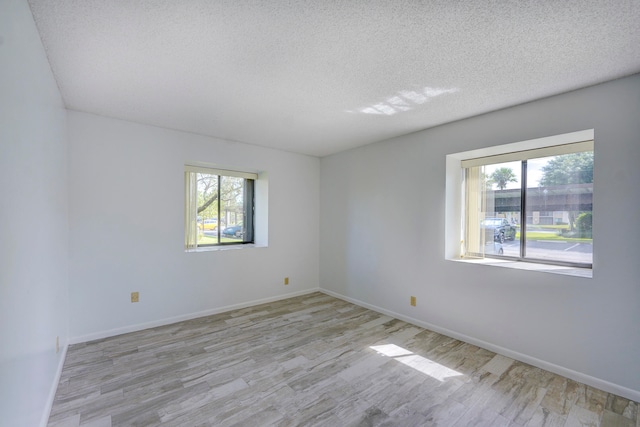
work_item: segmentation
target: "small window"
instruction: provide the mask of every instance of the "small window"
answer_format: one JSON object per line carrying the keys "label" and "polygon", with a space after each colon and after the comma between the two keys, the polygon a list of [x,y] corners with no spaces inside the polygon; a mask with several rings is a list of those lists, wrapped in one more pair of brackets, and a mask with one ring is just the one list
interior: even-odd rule
{"label": "small window", "polygon": [[186,166],[185,171],[185,250],[192,250],[202,247],[224,245],[232,245],[254,243],[254,185],[257,175],[252,173],[190,166]]}
{"label": "small window", "polygon": [[593,140],[462,160],[464,188],[463,204],[464,208],[462,254],[466,258],[480,258],[489,257],[591,268],[593,256],[592,220],[593,210]]}

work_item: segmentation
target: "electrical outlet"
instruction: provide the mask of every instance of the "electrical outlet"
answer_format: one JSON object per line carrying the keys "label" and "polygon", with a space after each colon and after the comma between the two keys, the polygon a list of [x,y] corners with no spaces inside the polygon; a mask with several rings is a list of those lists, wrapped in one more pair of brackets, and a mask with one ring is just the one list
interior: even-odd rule
{"label": "electrical outlet", "polygon": [[289,283],[289,277],[285,277],[284,280],[284,285],[288,285]]}
{"label": "electrical outlet", "polygon": [[416,306],[416,298],[415,296],[411,296],[410,299],[410,305],[412,306]]}
{"label": "electrical outlet", "polygon": [[131,292],[131,301],[132,303],[136,303],[139,302],[139,292]]}
{"label": "electrical outlet", "polygon": [[56,353],[59,353],[59,336],[57,336],[56,339]]}

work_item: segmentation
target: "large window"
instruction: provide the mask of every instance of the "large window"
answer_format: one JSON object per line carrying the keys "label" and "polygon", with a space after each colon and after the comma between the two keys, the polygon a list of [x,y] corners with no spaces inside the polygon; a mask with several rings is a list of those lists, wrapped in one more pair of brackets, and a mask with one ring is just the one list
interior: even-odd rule
{"label": "large window", "polygon": [[242,172],[189,166],[185,166],[185,250],[192,250],[199,247],[254,243],[254,185],[257,174]]}
{"label": "large window", "polygon": [[593,255],[592,219],[593,173],[593,140],[461,160],[464,173],[464,205],[462,255],[467,258],[492,257],[591,268]]}

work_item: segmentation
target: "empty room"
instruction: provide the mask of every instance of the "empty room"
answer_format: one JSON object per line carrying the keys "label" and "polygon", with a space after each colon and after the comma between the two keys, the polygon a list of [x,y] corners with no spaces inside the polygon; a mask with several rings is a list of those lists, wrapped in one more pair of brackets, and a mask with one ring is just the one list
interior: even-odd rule
{"label": "empty room", "polygon": [[640,224],[640,3],[636,0],[441,1],[73,0],[0,0],[0,425],[9,427],[208,426],[640,426]]}

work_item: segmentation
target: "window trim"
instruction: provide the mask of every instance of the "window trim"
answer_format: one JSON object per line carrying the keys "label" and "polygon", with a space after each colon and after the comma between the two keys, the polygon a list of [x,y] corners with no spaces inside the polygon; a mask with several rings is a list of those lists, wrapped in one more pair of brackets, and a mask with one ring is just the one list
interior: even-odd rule
{"label": "window trim", "polygon": [[[595,151],[595,133],[593,128],[579,131],[487,147],[446,155],[445,198],[445,259],[455,261],[511,268],[572,275],[578,277],[592,277],[593,261],[590,268],[581,263],[578,267],[572,265],[562,264],[543,259],[525,259],[506,257],[498,257],[486,259],[468,258],[463,257],[463,232],[465,224],[465,204],[462,197],[465,193],[462,164],[477,159],[497,157],[507,153],[530,152],[530,158],[545,157],[544,152],[539,150],[562,150],[567,148],[562,146],[572,144],[592,144],[584,145],[586,149],[578,151]],[[559,151],[546,151],[552,155]],[[540,157],[537,153],[544,153]]]}
{"label": "window trim", "polygon": [[258,179],[258,174],[256,173],[233,170],[214,168],[191,165],[187,164],[185,167],[185,172],[198,173],[204,173],[213,175],[235,177],[256,180]]}
{"label": "window trim", "polygon": [[465,168],[517,161],[521,161],[539,158],[590,151],[593,151],[594,145],[593,137],[591,140],[579,141],[553,146],[511,152],[481,157],[467,159],[461,161],[461,167]]}

